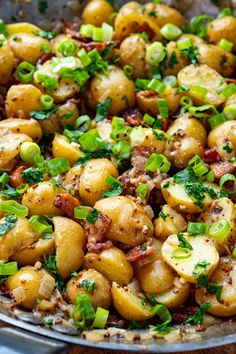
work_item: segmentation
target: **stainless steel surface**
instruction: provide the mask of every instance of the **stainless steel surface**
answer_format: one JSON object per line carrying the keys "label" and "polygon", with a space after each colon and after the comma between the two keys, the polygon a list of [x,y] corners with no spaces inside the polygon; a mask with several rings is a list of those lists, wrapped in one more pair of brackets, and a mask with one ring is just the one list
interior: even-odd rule
{"label": "stainless steel surface", "polygon": [[[33,321],[31,314],[26,312],[21,313],[20,320],[11,310],[7,311],[0,307],[0,320],[10,324],[21,329],[0,329],[0,337],[1,339],[0,352],[6,354],[17,354],[30,353],[34,347],[33,352],[38,354],[57,353],[63,353],[67,350],[67,346],[57,341],[61,341],[73,344],[111,350],[123,350],[156,353],[178,352],[190,351],[224,345],[236,342],[236,323],[220,322],[208,328],[202,335],[202,339],[180,343],[170,343],[159,340],[151,342],[141,343],[126,343],[121,340],[105,340],[102,342],[89,342],[82,338],[76,335],[71,335],[63,333],[64,329],[59,326],[53,330],[41,326]],[[72,12],[66,5],[67,1],[63,0],[47,0],[48,8],[45,14],[40,14],[38,10],[39,0],[32,0],[32,4],[24,0],[0,0],[0,15],[6,22],[23,21],[29,21],[40,25],[44,25],[46,29],[50,29],[50,22],[61,20],[70,20],[78,15],[78,8],[76,13]],[[213,6],[210,0],[170,0],[166,2],[173,4],[180,9],[185,9],[185,14],[188,18],[199,13],[217,14],[217,8]],[[117,0],[115,3],[119,5],[127,1]],[[227,5],[231,2],[228,0],[220,2]],[[85,1],[78,0],[78,3],[82,6]],[[34,332],[33,336],[29,333],[24,331]]]}

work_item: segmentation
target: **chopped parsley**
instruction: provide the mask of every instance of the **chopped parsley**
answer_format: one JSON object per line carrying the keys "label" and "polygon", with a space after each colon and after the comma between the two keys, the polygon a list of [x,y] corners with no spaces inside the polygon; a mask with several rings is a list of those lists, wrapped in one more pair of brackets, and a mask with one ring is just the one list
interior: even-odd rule
{"label": "chopped parsley", "polygon": [[138,35],[146,42],[148,42],[149,38],[146,32],[143,32]]}
{"label": "chopped parsley", "polygon": [[45,268],[56,280],[55,287],[59,288],[63,293],[65,290],[65,284],[58,269],[57,270],[56,261],[56,256],[50,255],[47,259],[43,264],[43,268]]}
{"label": "chopped parsley", "polygon": [[79,274],[75,271],[73,271],[69,274],[73,277],[75,277]]}
{"label": "chopped parsley", "polygon": [[18,219],[17,217],[13,215],[8,215],[8,213],[5,217],[3,222],[1,223],[0,224],[0,237],[1,237],[5,234],[11,229],[14,227]]}
{"label": "chopped parsley", "polygon": [[221,295],[223,287],[222,285],[219,285],[215,283],[210,283],[209,285],[209,280],[207,275],[205,274],[204,274],[200,276],[197,281],[197,286],[200,287],[204,287],[207,291],[207,292],[211,294],[215,294],[216,296],[216,298],[219,302],[221,299]]}
{"label": "chopped parsley", "polygon": [[98,122],[106,118],[107,118],[110,108],[112,101],[112,99],[110,98],[106,98],[104,102],[98,105],[97,108],[95,119],[96,122]]}
{"label": "chopped parsley", "polygon": [[188,182],[195,182],[197,181],[197,177],[196,177],[192,168],[190,167],[187,168],[177,173],[173,176],[173,182],[178,184]]}
{"label": "chopped parsley", "polygon": [[206,186],[201,182],[197,182],[199,183],[185,183],[185,190],[188,195],[193,199],[194,204],[198,206],[202,209],[204,206],[203,201],[205,198],[205,193],[206,193],[213,199],[218,199],[220,195],[217,194],[212,187]]}
{"label": "chopped parsley", "polygon": [[199,262],[195,264],[194,269],[192,273],[193,277],[194,276],[200,275],[206,272],[206,268],[208,264],[209,265],[211,264],[206,262],[207,261],[201,261],[203,262]]}
{"label": "chopped parsley", "polygon": [[211,304],[210,303],[206,303],[202,305],[201,305],[195,314],[187,319],[186,322],[187,323],[191,325],[203,324],[204,316],[207,311],[211,306]]}
{"label": "chopped parsley", "polygon": [[154,128],[152,131],[157,140],[163,141],[167,141],[167,138],[166,138],[164,133],[158,133]]}
{"label": "chopped parsley", "polygon": [[93,293],[95,288],[96,282],[96,280],[94,279],[89,280],[83,279],[81,283],[82,288],[86,290],[91,293]]}
{"label": "chopped parsley", "polygon": [[50,40],[54,39],[58,34],[58,32],[50,32],[42,31],[36,34],[42,38]]}
{"label": "chopped parsley", "polygon": [[180,232],[179,233],[178,231],[177,236],[179,242],[179,246],[183,248],[186,248],[190,250],[194,250],[193,249],[191,245],[186,239],[184,236],[184,234]]}
{"label": "chopped parsley", "polygon": [[145,323],[141,322],[131,321],[128,327],[129,330],[138,329],[147,329],[148,327],[149,326]]}
{"label": "chopped parsley", "polygon": [[37,298],[36,297],[35,302],[36,304],[40,304],[42,300]]}
{"label": "chopped parsley", "polygon": [[101,190],[102,196],[105,197],[117,196],[121,194],[123,191],[123,184],[115,178],[111,176],[108,176],[105,181],[105,182],[109,187],[109,191],[107,191]]}
{"label": "chopped parsley", "polygon": [[148,16],[156,18],[157,16],[157,14],[155,10],[151,10],[153,11],[149,11],[147,14]]}
{"label": "chopped parsley", "polygon": [[176,63],[177,65],[179,62],[177,58],[176,52],[174,51],[172,51],[170,58],[168,62],[168,64],[169,68],[173,69]]}
{"label": "chopped parsley", "polygon": [[34,184],[38,183],[43,181],[43,173],[42,169],[38,168],[34,168],[30,167],[22,172],[22,177],[28,182]]}
{"label": "chopped parsley", "polygon": [[142,299],[141,302],[141,306],[145,307],[146,305],[147,307],[147,301],[144,299]]}
{"label": "chopped parsley", "polygon": [[86,218],[86,221],[91,224],[95,224],[95,223],[98,219],[98,210],[94,208],[88,213],[88,214]]}
{"label": "chopped parsley", "polygon": [[159,215],[165,222],[169,216],[170,218],[170,214],[165,214],[162,210],[161,212],[160,210]]}
{"label": "chopped parsley", "polygon": [[147,249],[147,243],[145,243],[147,242],[143,243],[140,247],[141,250],[144,251]]}
{"label": "chopped parsley", "polygon": [[6,185],[4,190],[0,191],[0,196],[7,198],[20,198],[21,196],[21,195],[17,190],[12,187],[8,185]]}
{"label": "chopped parsley", "polygon": [[107,158],[111,156],[112,154],[112,150],[108,149],[101,149],[101,150],[90,152],[85,153],[85,155],[77,160],[76,165],[85,164],[92,159],[101,158]]}
{"label": "chopped parsley", "polygon": [[225,150],[229,155],[233,150],[229,143],[226,143],[223,148],[223,150]]}
{"label": "chopped parsley", "polygon": [[189,61],[193,64],[197,64],[198,62],[198,58],[197,58],[200,54],[197,46],[191,46],[186,49],[182,50],[181,49],[181,54],[187,57]]}
{"label": "chopped parsley", "polygon": [[122,96],[121,98],[124,102],[126,108],[127,108],[129,107],[129,103],[127,95]]}
{"label": "chopped parsley", "polygon": [[37,111],[35,110],[30,111],[30,116],[36,119],[37,120],[45,120],[51,117],[52,114],[56,113],[59,107],[60,106],[56,106],[48,110]]}

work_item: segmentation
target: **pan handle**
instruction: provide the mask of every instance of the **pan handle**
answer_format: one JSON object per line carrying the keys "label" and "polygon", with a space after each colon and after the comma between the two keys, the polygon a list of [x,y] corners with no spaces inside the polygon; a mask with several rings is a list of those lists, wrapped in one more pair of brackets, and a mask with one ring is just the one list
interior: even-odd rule
{"label": "pan handle", "polygon": [[65,343],[61,342],[34,334],[25,331],[21,329],[16,329],[13,327],[2,327],[0,330],[0,353],[9,354],[29,354],[33,353],[42,354],[68,354],[69,346]]}

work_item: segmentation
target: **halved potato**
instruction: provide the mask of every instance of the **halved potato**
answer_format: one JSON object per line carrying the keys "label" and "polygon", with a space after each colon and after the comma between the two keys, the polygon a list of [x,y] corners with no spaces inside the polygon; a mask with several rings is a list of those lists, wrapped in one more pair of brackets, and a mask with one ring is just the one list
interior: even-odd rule
{"label": "halved potato", "polygon": [[62,135],[56,134],[53,140],[52,145],[52,152],[54,157],[58,157],[68,159],[69,163],[72,165],[81,157],[85,154],[80,150],[80,145],[74,142],[70,143],[68,138]]}
{"label": "halved potato", "polygon": [[10,118],[0,121],[0,134],[1,136],[6,134],[10,132],[14,133],[18,133],[25,134],[32,138],[35,141],[39,141],[42,137],[42,130],[40,124],[34,119],[29,119],[13,118]]}
{"label": "halved potato", "polygon": [[8,24],[6,28],[8,33],[11,35],[13,34],[22,33],[27,33],[36,34],[41,31],[41,29],[35,25],[32,24],[27,22],[20,22],[18,23]]}

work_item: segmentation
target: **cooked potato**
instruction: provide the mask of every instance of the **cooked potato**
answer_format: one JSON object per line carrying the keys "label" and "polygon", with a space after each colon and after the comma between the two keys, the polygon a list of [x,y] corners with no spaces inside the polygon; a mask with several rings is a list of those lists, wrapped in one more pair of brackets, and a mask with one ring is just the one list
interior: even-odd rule
{"label": "cooked potato", "polygon": [[[0,240],[0,260],[6,261],[14,254],[20,250],[23,249],[39,239],[40,234],[33,229],[26,218],[19,218],[13,227],[2,236]],[[0,221],[1,225],[6,220],[3,217]]]}
{"label": "cooked potato", "polygon": [[180,71],[182,69],[188,65],[189,61],[187,57],[181,53],[181,51],[177,48],[176,43],[177,42],[171,41],[166,45],[167,55],[166,64],[167,68],[164,71],[164,76],[171,75],[177,76],[177,75]]}
{"label": "cooked potato", "polygon": [[219,46],[207,44],[199,44],[198,48],[200,55],[198,56],[198,60],[200,64],[205,64],[215,70],[220,74],[224,76],[229,77],[233,75],[234,69],[234,63],[235,59],[233,54],[229,53]]}
{"label": "cooked potato", "polygon": [[[217,72],[206,64],[196,65],[191,64],[181,70],[178,74],[178,83],[186,85],[190,88],[190,91],[186,91],[186,95],[190,96],[196,104],[211,104],[217,106],[221,105],[226,100],[225,96],[221,93],[218,92],[225,89],[227,85],[222,76]],[[197,91],[192,89],[196,87],[200,87],[207,90],[204,96]]]}
{"label": "cooked potato", "polygon": [[94,207],[109,217],[112,221],[110,226],[106,234],[106,237],[112,240],[116,240],[128,245],[133,246],[140,244],[153,234],[153,226],[151,221],[145,213],[143,208],[137,205],[130,199],[121,195],[116,197],[111,197],[104,199],[100,200],[96,203]]}
{"label": "cooked potato", "polygon": [[[80,42],[74,39],[70,38],[71,37],[65,34],[60,34],[56,36],[51,42],[52,49],[54,53],[55,53],[57,57],[64,57],[64,56],[59,50],[60,45],[66,40],[70,40],[68,41],[75,43],[78,49],[80,46]],[[77,56],[78,50],[77,50],[70,56]]]}
{"label": "cooked potato", "polygon": [[73,165],[78,159],[84,155],[83,153],[80,149],[80,145],[74,142],[70,143],[68,138],[62,135],[58,134],[56,134],[53,140],[52,145],[52,151],[54,158],[58,157],[67,159],[69,161],[70,165]]}
{"label": "cooked potato", "polygon": [[44,239],[40,238],[39,240],[32,244],[18,251],[11,256],[11,259],[17,262],[20,266],[33,265],[38,261],[43,262],[49,255],[53,253],[55,246],[54,238],[48,239]]}
{"label": "cooked potato", "polygon": [[35,120],[33,119],[25,120],[27,119],[15,118],[10,118],[0,121],[0,135],[4,135],[10,132],[15,133],[25,134],[32,138],[33,140],[38,141],[42,138],[42,130],[39,123]]}
{"label": "cooked potato", "polygon": [[231,105],[236,104],[236,93],[234,93],[228,98],[227,99],[224,105],[225,107]]}
{"label": "cooked potato", "polygon": [[75,192],[75,195],[78,199],[79,197],[79,188],[80,178],[83,170],[83,166],[82,165],[78,165],[73,167],[72,167],[67,173],[63,182],[63,186],[69,193],[71,189],[72,190]]}
{"label": "cooked potato", "polygon": [[124,15],[128,13],[137,12],[139,11],[141,6],[138,2],[134,1],[132,1],[125,3],[120,9],[119,11],[119,15]]}
{"label": "cooked potato", "polygon": [[164,218],[160,216],[154,221],[155,229],[154,233],[156,237],[157,237],[163,240],[163,241],[170,235],[178,232],[182,232],[186,230],[187,226],[187,224],[182,215],[178,213],[172,208],[167,204],[163,206],[161,211],[165,214]]}
{"label": "cooked potato", "polygon": [[236,120],[231,120],[223,123],[217,126],[213,129],[210,132],[208,136],[207,142],[209,147],[211,148],[213,147],[217,147],[219,151],[220,155],[228,156],[227,151],[223,150],[223,148],[228,141],[232,144],[232,148],[236,151]]}
{"label": "cooked potato", "polygon": [[0,138],[0,169],[5,170],[7,170],[7,166],[8,164],[12,165],[10,169],[13,167],[16,161],[14,160],[18,155],[20,151],[20,147],[23,142],[31,142],[32,140],[28,135],[24,134],[8,134],[1,137]]}
{"label": "cooked potato", "polygon": [[[160,27],[164,26],[166,24],[171,23],[176,25],[177,26],[181,27],[185,24],[185,20],[181,13],[172,7],[169,6],[165,4],[153,3],[149,3],[144,6],[144,14],[151,16],[149,17]],[[151,13],[153,15],[149,15]]]}
{"label": "cooked potato", "polygon": [[77,222],[68,218],[59,216],[55,216],[52,220],[54,225],[54,234],[56,249],[56,261],[57,267],[60,273],[63,278],[69,277],[72,271],[77,271],[81,266],[83,262],[85,243],[85,237],[83,229]]}
{"label": "cooked potato", "polygon": [[81,200],[85,205],[94,206],[95,203],[102,198],[102,190],[107,191],[109,190],[109,186],[105,182],[107,177],[110,176],[117,178],[119,174],[117,168],[114,163],[107,159],[103,158],[99,159],[93,159],[88,162],[85,167],[80,178],[79,189],[79,193]]}
{"label": "cooked potato", "polygon": [[179,38],[179,40],[185,39],[189,39],[188,38],[192,40],[193,45],[196,45],[197,46],[205,42],[204,41],[204,40],[196,35],[188,33],[186,33],[182,34]]}
{"label": "cooked potato", "polygon": [[195,297],[198,304],[201,305],[205,303],[209,303],[212,305],[208,310],[208,312],[215,316],[225,317],[235,315],[236,313],[236,260],[230,257],[224,257],[220,259],[220,262],[217,268],[212,275],[210,281],[223,286],[221,296],[220,302],[216,299],[216,295],[208,293],[205,288],[197,288],[195,293]]}
{"label": "cooked potato", "polygon": [[120,59],[121,57],[120,63],[123,67],[125,65],[129,65],[132,67],[133,71],[132,75],[134,79],[139,78],[143,78],[148,77],[149,73],[149,69],[147,63],[145,59],[146,51],[146,43],[143,38],[137,35],[131,35],[122,41],[120,48]]}
{"label": "cooked potato", "polygon": [[2,44],[0,48],[0,84],[6,84],[10,80],[14,66],[14,54],[8,42],[3,35],[0,35],[0,39]]}
{"label": "cooked potato", "polygon": [[133,269],[131,264],[127,260],[125,255],[123,251],[116,247],[113,247],[105,250],[98,254],[94,253],[87,253],[84,259],[84,265],[86,269],[92,268],[98,271],[105,276],[108,280],[118,282],[116,283],[126,285],[130,283],[133,276]]}
{"label": "cooked potato", "polygon": [[[134,128],[130,136],[131,141],[131,145],[132,147],[139,146],[149,146],[153,148],[156,153],[162,153],[164,150],[166,144],[164,140],[158,140],[154,134],[153,135],[153,130],[150,128],[143,128],[140,126]],[[157,134],[162,134],[165,138],[165,133],[161,130],[155,129],[155,130]]]}
{"label": "cooked potato", "polygon": [[7,31],[10,35],[15,34],[22,33],[26,33],[35,34],[41,31],[41,29],[35,25],[27,22],[21,22],[17,23],[14,23],[6,25]]}
{"label": "cooked potato", "polygon": [[96,109],[97,105],[103,103],[107,98],[111,98],[112,100],[109,113],[112,116],[116,115],[120,112],[126,108],[133,106],[135,101],[135,89],[134,82],[128,79],[124,73],[123,70],[113,65],[109,65],[109,75],[107,76],[103,74],[100,75],[99,78],[95,77],[92,80],[90,86],[90,91],[88,95],[88,102],[92,109]]}
{"label": "cooked potato", "polygon": [[139,270],[147,265],[156,261],[157,260],[163,260],[162,257],[161,250],[163,242],[160,242],[162,241],[156,239],[152,239],[152,244],[153,252],[149,255],[142,259],[138,260],[135,262],[134,263],[135,273],[137,277],[139,273]]}
{"label": "cooked potato", "polygon": [[[55,283],[55,279],[45,271],[39,271],[34,268],[30,266],[27,266],[22,268],[14,274],[8,277],[6,284],[7,287],[12,294],[13,298],[15,299],[16,303],[26,308],[33,309],[37,306],[36,299],[43,300],[41,299],[49,300],[52,294]],[[22,299],[18,298],[15,293],[22,295]],[[45,289],[45,284],[47,281],[47,289]]]}
{"label": "cooked potato", "polygon": [[98,133],[102,139],[108,141],[110,143],[114,143],[114,141],[110,136],[110,135],[112,132],[112,125],[110,120],[106,119],[103,120],[97,123],[97,126],[96,126]]}
{"label": "cooked potato", "polygon": [[[200,262],[205,262],[210,263],[206,266],[205,273],[211,275],[217,266],[219,259],[219,255],[214,245],[214,242],[205,236],[190,236],[185,233],[184,238],[188,241],[192,248],[192,250],[189,250],[189,257],[187,257],[185,252],[180,250],[175,258],[174,252],[180,247],[180,243],[178,239],[177,235],[170,235],[163,244],[162,249],[162,255],[164,260],[181,276],[188,281],[192,283],[196,282],[199,275],[194,275],[193,273],[196,269],[196,265]],[[179,258],[183,255],[184,258]]]}
{"label": "cooked potato", "polygon": [[150,311],[152,307],[148,304],[144,306],[143,305],[142,301],[145,297],[140,297],[140,293],[134,292],[131,288],[127,287],[123,288],[114,281],[112,284],[112,296],[113,304],[116,309],[120,315],[124,318],[129,321],[144,321],[152,318],[155,315]]}
{"label": "cooked potato", "polygon": [[[162,182],[162,193],[165,200],[170,206],[180,212],[191,213],[198,213],[205,210],[206,208],[210,206],[212,202],[212,198],[206,192],[204,193],[205,197],[202,201],[202,209],[194,203],[194,198],[192,199],[190,195],[187,194],[185,188],[184,184],[178,184],[174,183],[172,178],[168,178]],[[205,181],[204,185],[212,189],[216,192],[219,192],[219,187],[212,183],[206,183]],[[169,183],[168,187],[163,187]]]}
{"label": "cooked potato", "polygon": [[[94,308],[101,307],[106,309],[110,307],[111,301],[111,287],[109,281],[100,273],[93,269],[88,269],[90,270],[85,270],[80,272],[76,277],[71,278],[67,285],[66,293],[68,297],[72,304],[75,304],[77,295],[86,294],[89,296],[91,303]],[[86,290],[86,286],[83,286],[83,281],[92,282],[96,283],[93,291]]]}
{"label": "cooked potato", "polygon": [[91,0],[85,7],[82,14],[82,18],[85,23],[91,24],[99,27],[101,26],[103,22],[109,23],[109,19],[111,15],[114,11],[114,9],[107,0]]}
{"label": "cooked potato", "polygon": [[232,16],[226,16],[221,18],[213,20],[208,26],[207,32],[208,36],[210,42],[216,44],[222,39],[226,39],[234,44],[233,50],[235,51],[236,49],[236,40],[235,36],[236,24],[236,18]]}
{"label": "cooked potato", "polygon": [[17,36],[14,34],[9,37],[9,43],[14,53],[14,56],[21,61],[26,61],[35,64],[38,59],[44,54],[41,50],[41,45],[44,44],[49,44],[48,40],[42,38],[33,34],[27,33],[17,33]]}
{"label": "cooked potato", "polygon": [[27,189],[23,196],[22,201],[22,205],[23,205],[29,208],[29,215],[56,214],[60,214],[60,210],[54,205],[55,196],[60,193],[65,193],[65,190],[60,187],[54,187],[51,181],[45,181],[37,184]]}
{"label": "cooked potato", "polygon": [[9,89],[7,93],[5,106],[7,117],[12,118],[14,117],[19,118],[23,118],[25,119],[30,118],[30,111],[35,110],[41,110],[40,99],[43,93],[39,89],[34,86],[30,84],[22,84],[18,85],[12,85]]}

